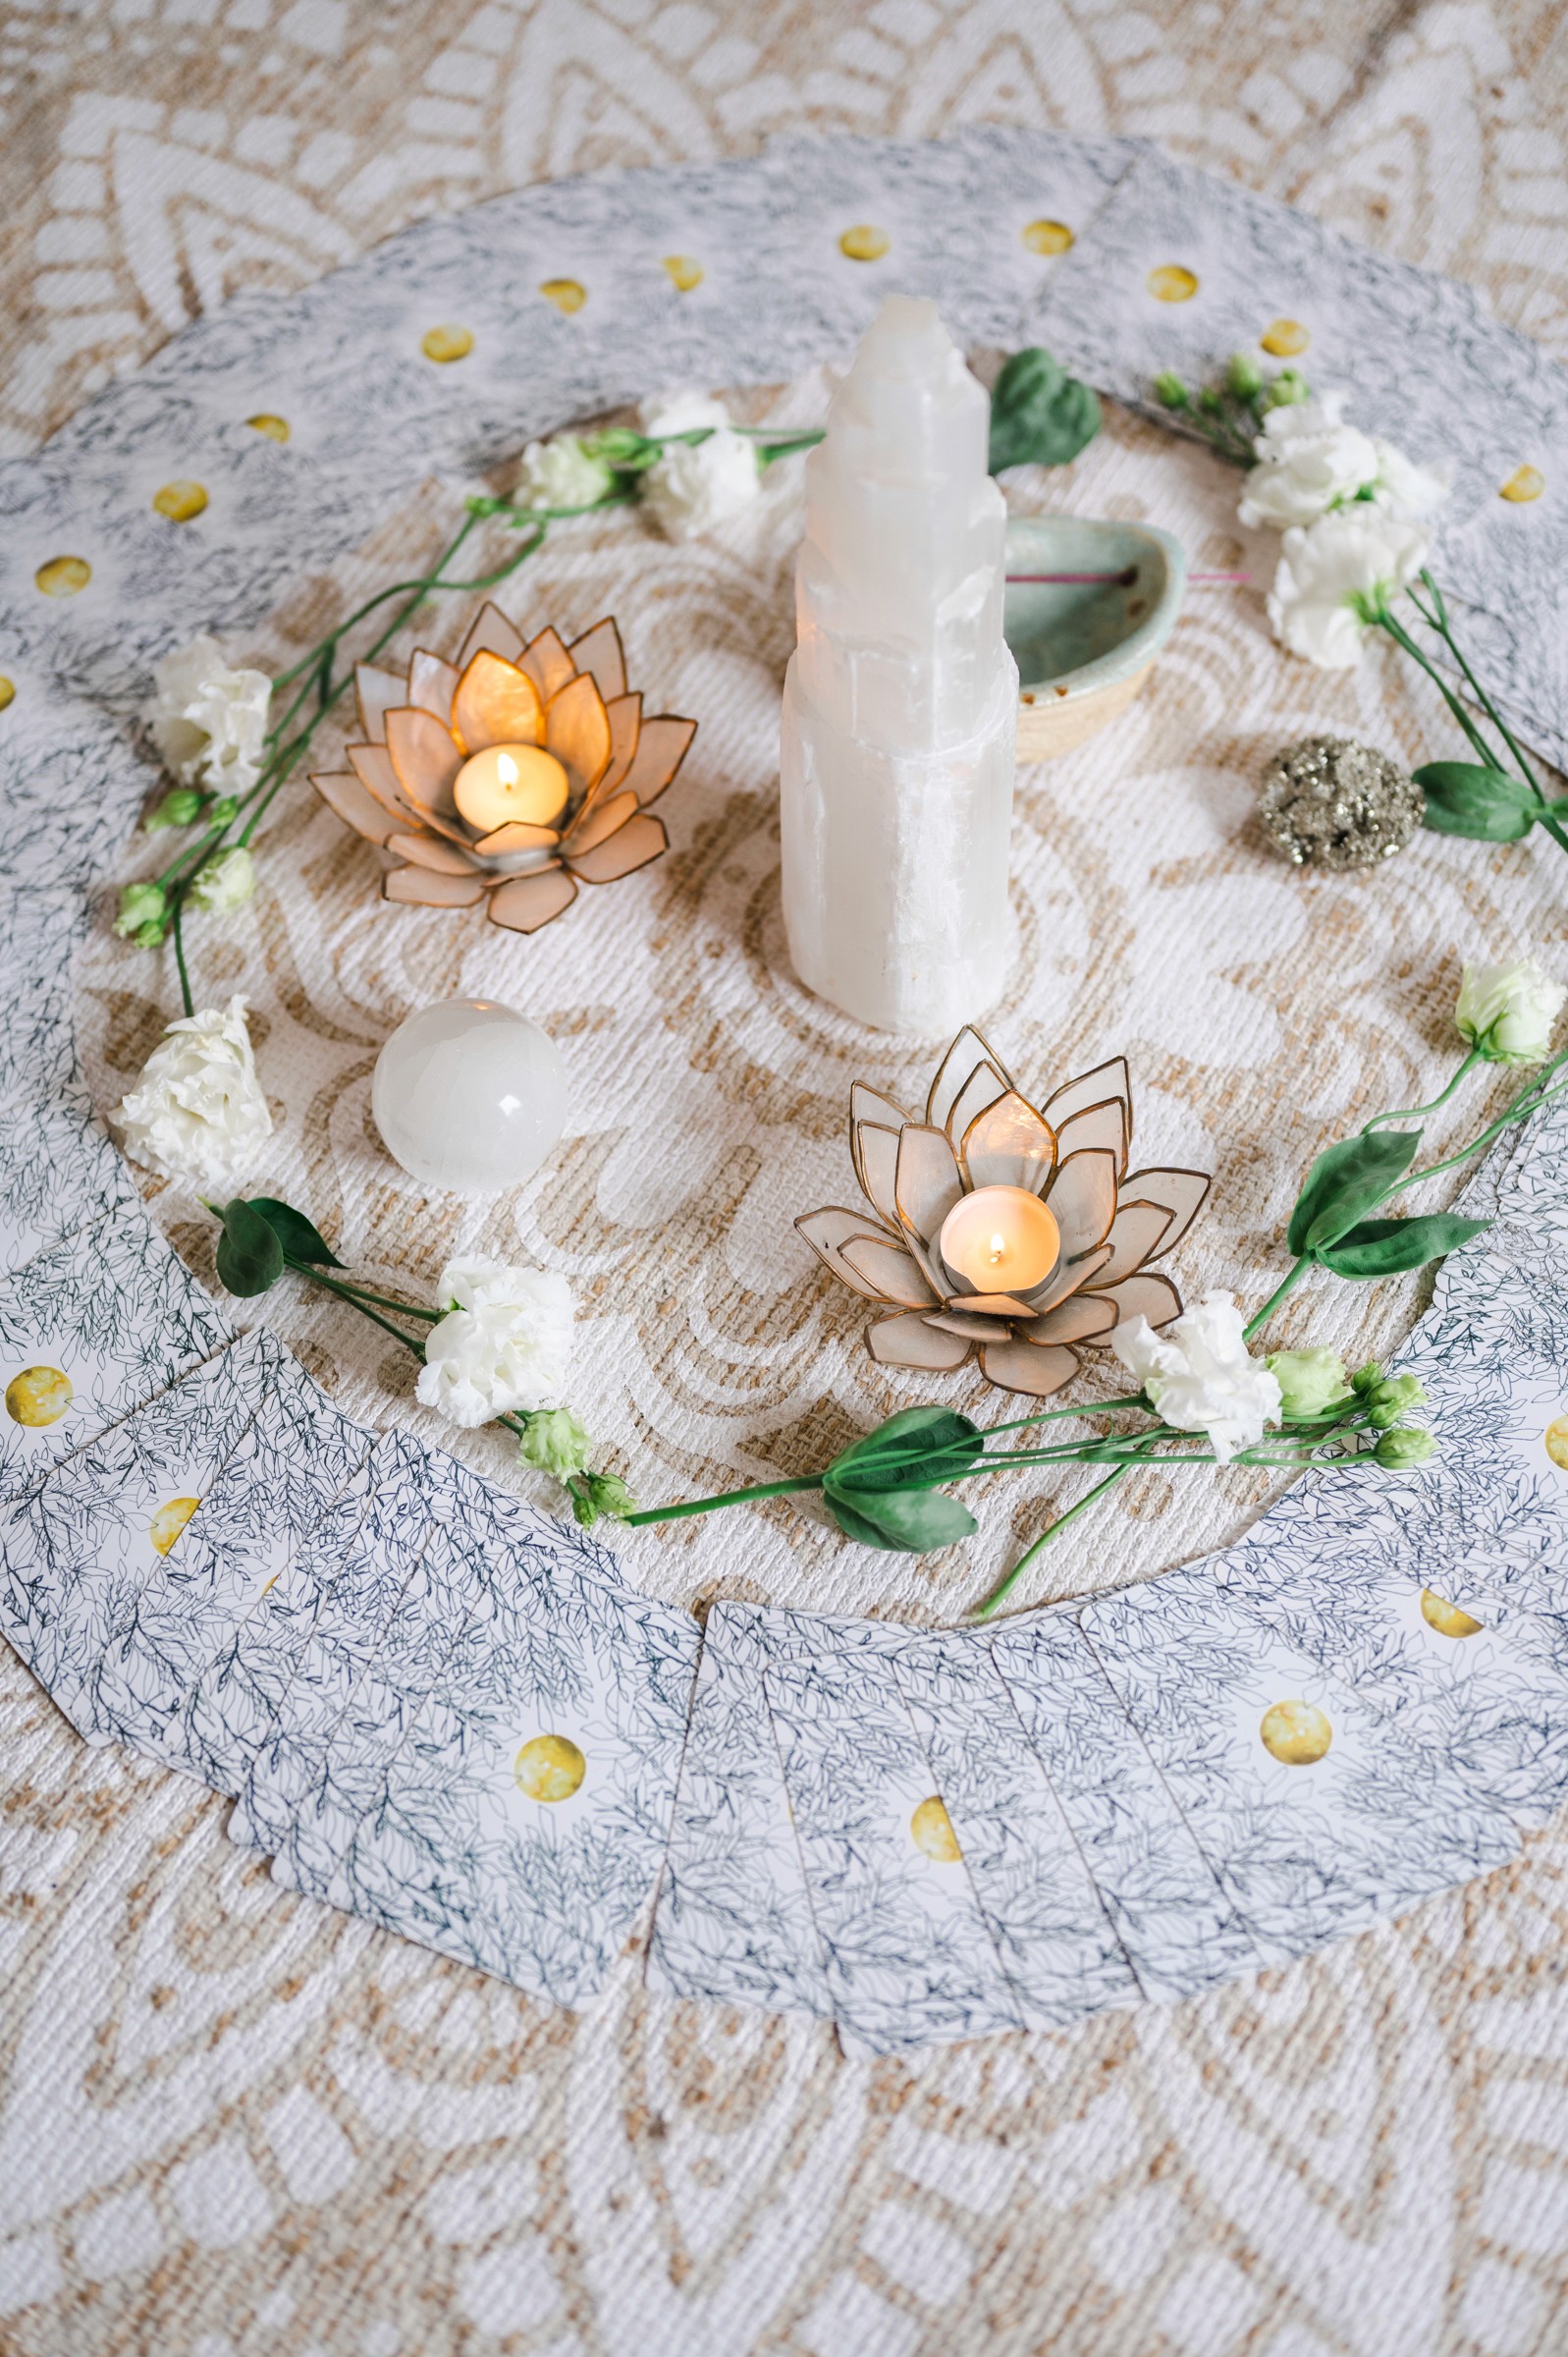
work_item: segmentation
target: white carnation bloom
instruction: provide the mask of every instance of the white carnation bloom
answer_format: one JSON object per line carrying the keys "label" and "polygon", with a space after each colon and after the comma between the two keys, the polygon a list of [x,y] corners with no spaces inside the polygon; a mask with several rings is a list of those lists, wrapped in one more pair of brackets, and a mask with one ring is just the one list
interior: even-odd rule
{"label": "white carnation bloom", "polygon": [[1175,1430],[1206,1433],[1217,1457],[1222,1462],[1261,1442],[1266,1424],[1279,1422],[1282,1393],[1275,1377],[1246,1350],[1241,1314],[1231,1294],[1212,1291],[1158,1336],[1141,1316],[1116,1331],[1110,1342],[1116,1356],[1140,1384],[1161,1419]]}
{"label": "white carnation bloom", "polygon": [[643,407],[642,431],[655,437],[712,428],[707,440],[698,444],[672,443],[641,478],[641,500],[667,537],[679,540],[693,538],[743,510],[756,497],[759,481],[758,461],[751,440],[734,432],[721,404],[697,392],[683,392],[663,396]]}
{"label": "white carnation bloom", "polygon": [[1390,444],[1379,439],[1374,443],[1378,462],[1376,484],[1376,502],[1403,521],[1418,521],[1432,515],[1449,497],[1449,468],[1423,468]]}
{"label": "white carnation bloom", "polygon": [[1379,449],[1370,438],[1342,418],[1345,395],[1332,391],[1315,400],[1271,410],[1253,446],[1259,463],[1248,472],[1238,514],[1243,524],[1280,529],[1310,524],[1378,480]]}
{"label": "white carnation bloom", "polygon": [[1552,1028],[1568,997],[1568,993],[1531,959],[1525,959],[1494,965],[1464,965],[1455,1014],[1456,1026],[1463,1038],[1492,1062],[1527,1065],[1542,1063],[1549,1054]]}
{"label": "white carnation bloom", "polygon": [[1286,530],[1268,612],[1276,637],[1292,652],[1327,670],[1347,670],[1357,664],[1362,638],[1377,611],[1421,573],[1428,557],[1426,535],[1373,505],[1364,503],[1325,516],[1309,527]]}
{"label": "white carnation bloom", "polygon": [[529,442],[524,451],[519,471],[517,495],[521,504],[547,508],[586,507],[603,498],[614,486],[614,470],[606,461],[590,453],[578,437],[563,434],[544,442]]}
{"label": "white carnation bloom", "polygon": [[223,794],[242,794],[254,784],[263,765],[271,681],[260,671],[229,668],[218,643],[204,634],[154,668],[155,697],[149,714],[152,735],[167,768],[184,785],[200,787]]}
{"label": "white carnation bloom", "polygon": [[245,1173],[274,1126],[258,1077],[245,1019],[245,1001],[237,995],[223,1012],[214,1008],[171,1023],[119,1111],[128,1154],[143,1167],[207,1187],[225,1186]]}
{"label": "white carnation bloom", "polygon": [[243,845],[213,853],[196,872],[191,881],[189,898],[196,907],[221,915],[233,913],[251,900],[255,892],[256,880],[252,854]]}
{"label": "white carnation bloom", "polygon": [[574,1307],[565,1276],[482,1259],[453,1261],[442,1271],[436,1298],[448,1312],[429,1332],[416,1388],[418,1399],[460,1427],[474,1428],[512,1410],[531,1411],[560,1403],[570,1348]]}

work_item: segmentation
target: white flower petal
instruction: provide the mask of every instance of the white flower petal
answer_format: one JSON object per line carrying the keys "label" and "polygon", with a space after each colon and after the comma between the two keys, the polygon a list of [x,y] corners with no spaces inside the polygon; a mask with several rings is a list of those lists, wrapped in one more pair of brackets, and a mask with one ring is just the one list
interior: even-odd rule
{"label": "white flower petal", "polygon": [[505,1413],[558,1405],[566,1381],[573,1319],[571,1291],[565,1276],[482,1259],[450,1262],[438,1282],[437,1300],[449,1312],[429,1332],[416,1390],[419,1400],[464,1429],[484,1424]]}
{"label": "white flower petal", "polygon": [[224,1011],[214,1009],[172,1022],[119,1110],[128,1155],[143,1167],[210,1188],[230,1184],[247,1171],[273,1124],[257,1074],[242,998],[234,997]]}

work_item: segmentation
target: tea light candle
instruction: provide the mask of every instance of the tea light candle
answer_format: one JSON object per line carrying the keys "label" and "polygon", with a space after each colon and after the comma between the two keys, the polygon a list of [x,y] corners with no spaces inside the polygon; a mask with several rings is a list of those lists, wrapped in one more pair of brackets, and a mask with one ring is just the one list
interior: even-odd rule
{"label": "tea light candle", "polygon": [[1056,1267],[1060,1256],[1059,1229],[1055,1218],[1040,1197],[1025,1189],[1007,1185],[988,1185],[963,1195],[947,1216],[940,1232],[939,1250],[948,1268],[984,1293],[1023,1294],[1047,1282]]}
{"label": "tea light candle", "polygon": [[470,756],[459,772],[452,791],[460,814],[473,827],[487,834],[514,820],[546,827],[554,825],[566,808],[569,793],[568,775],[561,762],[540,746],[517,743],[494,745]]}

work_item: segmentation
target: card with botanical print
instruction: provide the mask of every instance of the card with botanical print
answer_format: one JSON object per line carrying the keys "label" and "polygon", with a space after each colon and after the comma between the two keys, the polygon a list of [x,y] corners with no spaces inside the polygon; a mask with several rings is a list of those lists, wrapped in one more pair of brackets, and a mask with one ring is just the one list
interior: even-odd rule
{"label": "card with botanical print", "polygon": [[106,1655],[99,1673],[98,1704],[102,1724],[138,1750],[237,1793],[246,1762],[220,1759],[201,1740],[206,1722],[185,1710],[191,1688],[260,1597],[280,1578],[367,1457],[375,1439],[336,1407],[298,1361],[278,1349],[275,1375],[248,1429],[208,1494],[185,1541],[140,1592],[134,1617]]}
{"label": "card with botanical print", "polygon": [[829,1997],[842,2046],[851,2055],[891,2054],[1015,2029],[1024,2021],[894,1672],[898,1630],[883,1623],[854,1624],[776,1610],[754,1613],[753,1625],[768,1658],[763,1677],[808,1893],[824,1954]]}
{"label": "card with botanical print", "polygon": [[762,1698],[761,1674],[768,1654],[757,1645],[751,1613],[719,1603],[708,1614],[682,1758],[672,1832],[661,1879],[645,1972],[648,1984],[670,1995],[833,2017],[823,1952],[808,1895],[772,1720]]}
{"label": "card with botanical print", "polygon": [[88,914],[83,897],[69,888],[0,883],[0,969],[7,977],[7,1018],[0,1030],[0,1103],[22,1098],[37,1100],[75,1079],[77,1068],[72,1012],[72,967],[76,949],[87,930]]}
{"label": "card with botanical print", "polygon": [[234,1339],[228,1321],[165,1244],[137,1203],[47,1249],[0,1287],[0,1500],[14,1495],[36,1474],[73,1453]]}
{"label": "card with botanical print", "polygon": [[386,1629],[431,1537],[430,1501],[440,1467],[451,1461],[400,1433],[378,1447],[376,1480],[344,1553],[334,1562],[320,1560],[308,1547],[262,1606],[279,1599],[278,1622],[295,1634],[305,1623],[275,1716],[260,1736],[227,1827],[231,1839],[273,1855],[288,1844],[297,1813],[316,1790],[333,1732],[380,1649]]}
{"label": "card with botanical print", "polygon": [[260,1335],[238,1342],[32,1484],[0,1512],[0,1625],[67,1717],[89,1741],[111,1738],[97,1703],[103,1658],[134,1618],[139,1594],[180,1544],[253,1416],[277,1359],[277,1344]]}
{"label": "card with botanical print", "polygon": [[1070,1614],[1059,1608],[1007,1622],[991,1639],[992,1658],[1060,1806],[1146,2000],[1171,2002],[1259,1969],[1262,1955]]}
{"label": "card with botanical print", "polygon": [[927,1763],[934,1797],[924,1803],[922,1845],[929,1853],[948,1842],[961,1858],[1026,2027],[1057,2027],[1108,2007],[1139,2001],[1143,1992],[1042,1762],[1024,1730],[992,1654],[990,1632],[908,1632],[892,1657],[893,1672]]}
{"label": "card with botanical print", "polygon": [[12,1276],[43,1252],[84,1229],[138,1208],[136,1190],[126,1164],[99,1122],[83,1092],[73,1082],[54,1093],[30,1094],[0,1103],[0,1282]]}
{"label": "card with botanical print", "polygon": [[[698,1625],[689,1616],[565,1570],[558,1550],[548,1587],[520,1576],[514,1553],[487,1558],[480,1591],[455,1637],[430,1699],[373,1781],[353,1776],[348,1813],[369,1799],[327,1890],[335,1903],[568,2007],[585,2003],[603,1984],[651,1895],[665,1852],[698,1649]],[[333,1768],[350,1765],[353,1746],[344,1741]]]}
{"label": "card with botanical print", "polygon": [[1431,1589],[1380,1545],[1337,1556],[1331,1574],[1297,1548],[1244,1540],[1219,1559],[1167,1575],[1161,1590],[1180,1599],[1217,1579],[1275,1632],[1327,1668],[1406,1735],[1442,1754],[1474,1795],[1504,1809],[1521,1825],[1542,1825],[1568,1797],[1568,1620],[1515,1613],[1499,1630]]}
{"label": "card with botanical print", "polygon": [[1456,1766],[1402,1733],[1305,1652],[1272,1633],[1232,1590],[1202,1579],[1175,1585],[1162,1579],[1095,1599],[1078,1612],[1080,1625],[1203,1850],[1267,1960],[1274,1964],[1403,1911],[1425,1896],[1491,1870],[1517,1853],[1518,1836],[1500,1809],[1477,1799]]}

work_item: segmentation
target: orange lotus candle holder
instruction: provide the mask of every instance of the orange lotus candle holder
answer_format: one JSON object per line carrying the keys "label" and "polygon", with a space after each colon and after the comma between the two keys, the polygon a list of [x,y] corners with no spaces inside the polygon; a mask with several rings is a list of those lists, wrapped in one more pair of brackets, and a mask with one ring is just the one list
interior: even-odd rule
{"label": "orange lotus candle holder", "polygon": [[455,662],[416,650],[406,677],[365,664],[354,675],[362,741],[346,747],[347,770],[311,774],[313,788],[342,820],[393,856],[382,894],[395,904],[466,909],[485,902],[491,921],[527,935],[569,908],[581,884],[607,885],[648,864],[669,849],[666,829],[649,807],[670,786],[695,735],[696,722],[667,714],[643,718],[641,693],[629,690],[617,624],[608,618],[568,645],[549,627],[528,641],[493,604],[484,606]]}

